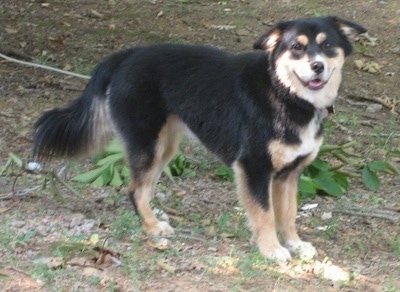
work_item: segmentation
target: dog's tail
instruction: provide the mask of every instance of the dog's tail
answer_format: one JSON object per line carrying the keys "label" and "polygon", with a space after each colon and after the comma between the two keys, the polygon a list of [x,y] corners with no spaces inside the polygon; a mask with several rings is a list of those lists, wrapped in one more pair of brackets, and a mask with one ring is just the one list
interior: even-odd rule
{"label": "dog's tail", "polygon": [[109,86],[113,74],[120,64],[126,58],[127,51],[123,51],[110,57],[98,65],[94,71],[93,75],[81,96],[65,107],[54,109],[44,113],[34,125],[33,151],[34,157],[36,160],[48,159],[55,157],[76,158],[81,157],[100,150],[109,142],[113,135],[113,128],[108,107]]}

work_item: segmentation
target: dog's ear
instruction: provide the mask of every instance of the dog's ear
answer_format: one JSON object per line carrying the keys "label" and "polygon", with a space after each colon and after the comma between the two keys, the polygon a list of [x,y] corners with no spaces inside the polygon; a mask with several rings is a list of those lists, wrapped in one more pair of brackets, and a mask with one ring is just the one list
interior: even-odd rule
{"label": "dog's ear", "polygon": [[287,22],[279,22],[269,30],[265,33],[254,43],[253,48],[258,50],[262,50],[270,52],[273,51],[281,39],[283,31],[284,31],[287,26]]}
{"label": "dog's ear", "polygon": [[366,29],[362,26],[352,22],[345,20],[333,16],[331,17],[330,17],[332,21],[336,23],[343,34],[349,40],[354,40],[359,34],[367,32],[367,29]]}

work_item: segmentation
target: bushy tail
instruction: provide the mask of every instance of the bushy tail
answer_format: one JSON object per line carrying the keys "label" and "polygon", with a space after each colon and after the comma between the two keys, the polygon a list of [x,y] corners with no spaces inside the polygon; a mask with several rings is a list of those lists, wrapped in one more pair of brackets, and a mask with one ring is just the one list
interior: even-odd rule
{"label": "bushy tail", "polygon": [[112,125],[108,109],[108,95],[107,91],[113,74],[129,52],[123,51],[111,56],[102,63],[96,68],[92,77],[81,96],[65,107],[54,109],[44,113],[34,125],[34,131],[33,148],[34,158],[38,160],[49,159],[56,157],[74,158],[81,157],[102,149],[111,138],[113,134]]}

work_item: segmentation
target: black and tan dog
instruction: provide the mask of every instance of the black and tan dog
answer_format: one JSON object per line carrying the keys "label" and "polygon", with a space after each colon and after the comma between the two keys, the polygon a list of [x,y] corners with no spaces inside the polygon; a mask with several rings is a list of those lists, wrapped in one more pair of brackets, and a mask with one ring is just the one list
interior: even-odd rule
{"label": "black and tan dog", "polygon": [[[315,158],[323,139],[323,122],[327,114],[327,109],[335,101],[342,78],[341,72],[345,57],[352,52],[351,38],[367,31],[357,24],[334,17],[326,17],[280,22],[262,36],[253,46],[261,51],[239,54],[232,54],[208,47],[165,44],[133,48],[113,54],[97,66],[90,81],[82,95],[68,106],[46,112],[35,124],[34,153],[39,159],[57,157],[78,157],[100,150],[116,132],[124,146],[131,173],[130,196],[135,206],[142,217],[145,230],[151,235],[168,235],[174,232],[168,223],[157,219],[149,205],[158,179],[163,169],[177,151],[182,134],[188,129],[213,153],[234,170],[240,200],[246,211],[253,236],[262,254],[267,258],[283,261],[291,259],[291,253],[311,258],[317,251],[310,243],[302,241],[297,234],[295,223],[297,208],[296,200],[299,176],[305,166]],[[283,245],[278,241],[278,233],[281,237]]]}

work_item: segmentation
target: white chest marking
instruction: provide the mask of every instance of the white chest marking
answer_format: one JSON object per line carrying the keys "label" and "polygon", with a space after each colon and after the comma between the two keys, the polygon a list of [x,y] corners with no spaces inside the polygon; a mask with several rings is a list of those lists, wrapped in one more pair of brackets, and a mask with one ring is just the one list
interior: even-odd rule
{"label": "white chest marking", "polygon": [[323,140],[323,136],[317,137],[316,136],[320,126],[320,120],[316,115],[311,122],[307,126],[300,130],[299,135],[299,139],[302,141],[298,144],[288,144],[280,140],[273,140],[270,144],[269,142],[268,150],[271,156],[274,168],[278,171],[295,161],[299,157],[308,156],[302,164],[305,165],[309,164],[317,156],[319,149],[322,144]]}

